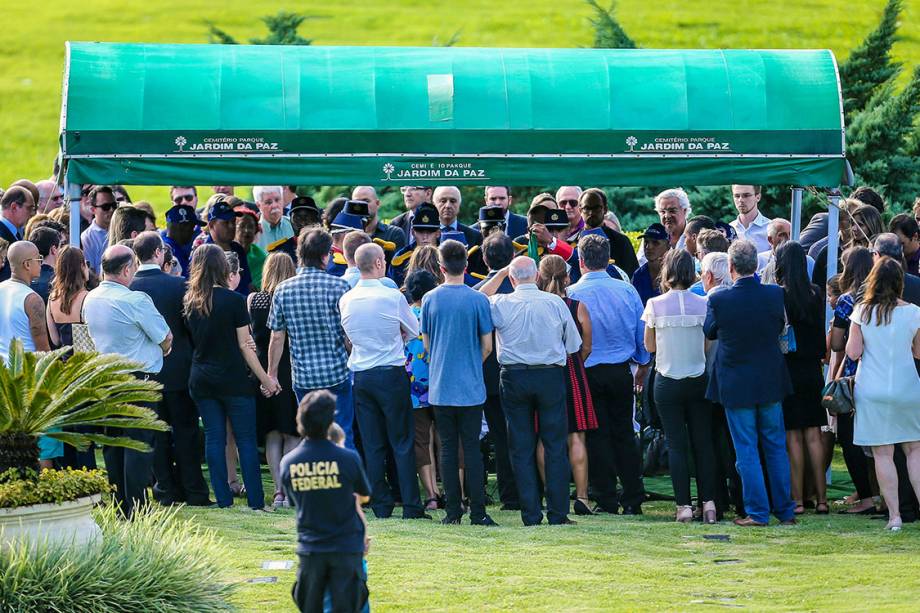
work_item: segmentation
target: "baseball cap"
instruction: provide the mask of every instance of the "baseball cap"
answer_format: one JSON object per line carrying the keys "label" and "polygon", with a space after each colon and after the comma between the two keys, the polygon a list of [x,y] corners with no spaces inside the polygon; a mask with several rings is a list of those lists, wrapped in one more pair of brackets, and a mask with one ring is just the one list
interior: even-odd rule
{"label": "baseball cap", "polygon": [[235,212],[231,204],[224,199],[220,199],[214,201],[208,208],[208,220],[218,219],[219,220],[227,221],[236,217],[236,216],[240,214]]}
{"label": "baseball cap", "polygon": [[436,230],[440,229],[440,223],[438,211],[434,206],[428,203],[421,203],[415,210],[414,216],[412,220],[412,228],[427,230]]}
{"label": "baseball cap", "polygon": [[168,209],[165,215],[167,223],[194,223],[200,226],[206,224],[199,219],[194,207],[183,204],[175,205]]}
{"label": "baseball cap", "polygon": [[669,240],[669,236],[666,230],[662,224],[656,222],[651,224],[641,236],[642,239],[663,240]]}

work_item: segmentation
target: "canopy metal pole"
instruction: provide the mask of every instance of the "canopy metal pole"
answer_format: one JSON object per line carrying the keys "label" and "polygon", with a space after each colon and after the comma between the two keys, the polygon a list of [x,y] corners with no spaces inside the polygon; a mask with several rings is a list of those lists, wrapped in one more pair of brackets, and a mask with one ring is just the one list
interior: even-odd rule
{"label": "canopy metal pole", "polygon": [[[835,189],[829,193],[828,220],[828,234],[827,259],[826,267],[828,280],[837,273],[838,252],[839,240],[838,232],[839,226],[839,203],[841,196],[839,190]],[[833,313],[830,307],[829,297],[826,312],[826,330],[830,323]]]}
{"label": "canopy metal pole", "polygon": [[80,213],[81,195],[81,185],[77,184],[71,184],[66,174],[65,175],[64,184],[65,206],[69,206],[69,244],[74,247],[80,247],[80,221],[81,217]]}
{"label": "canopy metal pole", "polygon": [[792,240],[799,241],[801,229],[802,200],[803,188],[799,187],[793,187],[792,192],[791,209],[790,218],[792,230],[791,236]]}

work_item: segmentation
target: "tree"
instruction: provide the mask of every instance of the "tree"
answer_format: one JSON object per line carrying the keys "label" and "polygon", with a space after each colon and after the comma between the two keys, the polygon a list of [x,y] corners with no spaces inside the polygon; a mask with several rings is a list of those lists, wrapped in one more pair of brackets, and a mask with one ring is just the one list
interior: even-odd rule
{"label": "tree", "polygon": [[891,48],[898,39],[897,30],[899,24],[898,19],[903,8],[902,0],[888,0],[877,28],[870,33],[839,68],[844,104],[845,117],[848,123],[854,114],[864,109],[877,90],[900,72],[901,65],[891,59]]}
{"label": "tree", "polygon": [[893,79],[886,82],[868,102],[865,109],[856,114],[847,129],[848,157],[860,182],[883,187],[890,202],[907,203],[913,198],[920,186],[920,161],[915,154],[915,120],[920,112],[920,65],[914,71],[908,84],[900,93],[895,94]]}
{"label": "tree", "polygon": [[[264,38],[256,38],[250,39],[250,44],[263,45],[308,45],[312,44],[312,39],[302,38],[297,31],[304,21],[316,18],[313,16],[309,16],[283,11],[279,11],[276,15],[261,17],[269,32]],[[219,28],[212,22],[207,22],[209,29],[209,42],[219,44],[239,44],[235,38],[223,30]]]}
{"label": "tree", "polygon": [[598,4],[597,0],[585,0],[595,10],[595,17],[589,20],[595,31],[593,48],[637,48],[636,44],[624,30],[615,17],[615,0],[612,0],[609,8],[605,9]]}

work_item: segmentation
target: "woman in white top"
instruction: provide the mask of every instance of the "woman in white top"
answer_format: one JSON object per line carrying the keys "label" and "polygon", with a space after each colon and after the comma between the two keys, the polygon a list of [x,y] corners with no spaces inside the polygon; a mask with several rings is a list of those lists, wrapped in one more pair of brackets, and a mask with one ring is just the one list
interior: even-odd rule
{"label": "woman in white top", "polygon": [[854,431],[854,444],[871,447],[880,489],[889,510],[888,530],[901,530],[898,494],[898,478],[893,459],[894,445],[900,444],[907,458],[907,469],[916,494],[920,496],[920,383],[913,359],[920,359],[920,308],[901,299],[904,283],[904,273],[901,264],[886,256],[875,264],[866,282],[866,288],[862,301],[853,309],[846,352],[851,360],[859,360],[855,381],[854,397],[856,409]]}
{"label": "woman in white top", "polygon": [[668,443],[669,466],[677,505],[677,522],[690,522],[694,516],[691,502],[689,460],[691,441],[697,476],[699,500],[703,501],[703,521],[711,524],[716,522],[715,493],[715,460],[712,436],[712,405],[706,400],[705,341],[703,330],[707,304],[706,299],[687,290],[695,282],[695,268],[693,258],[686,250],[670,251],[665,257],[661,272],[662,288],[668,290],[664,295],[649,300],[642,317],[646,325],[644,339],[647,350],[656,354],[654,396]]}

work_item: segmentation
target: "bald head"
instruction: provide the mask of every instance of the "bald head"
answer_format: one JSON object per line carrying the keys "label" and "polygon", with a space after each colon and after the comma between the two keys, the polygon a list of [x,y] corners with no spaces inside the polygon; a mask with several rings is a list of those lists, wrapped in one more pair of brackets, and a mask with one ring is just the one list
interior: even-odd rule
{"label": "bald head", "polygon": [[[37,246],[28,241],[18,241],[13,243],[8,249],[7,256],[12,272],[17,278],[24,279],[29,276],[27,269],[40,269],[40,263],[34,259],[39,257],[39,252]],[[36,261],[39,265],[37,266],[32,266]],[[31,281],[31,277],[27,280]]]}
{"label": "bald head", "polygon": [[379,208],[380,202],[375,189],[370,186],[358,186],[353,189],[352,196],[352,200],[360,200],[368,203],[368,211],[372,219],[375,217]]}
{"label": "bald head", "polygon": [[361,279],[376,279],[382,277],[386,267],[383,249],[378,245],[374,243],[367,243],[359,247],[355,252],[355,264],[358,268],[361,274]]}
{"label": "bald head", "polygon": [[107,248],[103,254],[101,267],[106,281],[113,281],[126,286],[130,285],[136,270],[135,261],[135,255],[132,249],[124,245],[117,244]]}
{"label": "bald head", "polygon": [[767,232],[767,238],[769,243],[774,251],[777,247],[791,238],[791,222],[782,218],[775,218],[768,223]]}
{"label": "bald head", "polygon": [[535,283],[537,276],[537,269],[536,264],[533,259],[527,256],[518,256],[512,260],[509,269],[509,275],[515,284],[530,283]]}

